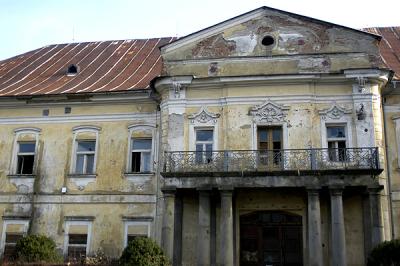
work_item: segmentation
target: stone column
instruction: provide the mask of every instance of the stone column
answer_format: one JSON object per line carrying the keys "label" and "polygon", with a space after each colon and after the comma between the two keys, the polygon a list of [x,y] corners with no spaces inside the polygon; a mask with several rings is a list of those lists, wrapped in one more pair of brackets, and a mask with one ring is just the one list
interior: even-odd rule
{"label": "stone column", "polygon": [[169,259],[173,260],[174,238],[174,232],[175,198],[175,194],[176,190],[172,189],[163,190],[164,196],[164,203],[162,231],[162,247]]}
{"label": "stone column", "polygon": [[344,217],[343,212],[342,189],[338,188],[330,188],[331,210],[331,232],[332,237],[331,241],[332,257],[332,266],[346,266],[346,251],[345,236]]}
{"label": "stone column", "polygon": [[197,265],[202,266],[206,266],[210,265],[210,226],[211,222],[210,217],[211,219],[210,204],[210,190],[199,190],[199,208],[198,225],[197,248]]}
{"label": "stone column", "polygon": [[383,241],[383,228],[382,224],[381,207],[381,203],[380,199],[381,195],[380,192],[382,188],[380,187],[376,187],[378,188],[368,188],[369,196],[370,209],[371,221],[371,248],[373,248],[377,245]]}
{"label": "stone column", "polygon": [[227,266],[233,266],[234,261],[233,260],[234,256],[233,255],[233,217],[232,202],[232,198],[233,190],[222,190],[220,194],[221,196],[221,221],[220,225],[221,245],[220,249],[221,255],[221,261],[222,265]]}
{"label": "stone column", "polygon": [[308,248],[309,266],[323,266],[322,259],[322,253],[321,230],[321,217],[320,210],[319,189],[310,189],[307,191],[308,193]]}

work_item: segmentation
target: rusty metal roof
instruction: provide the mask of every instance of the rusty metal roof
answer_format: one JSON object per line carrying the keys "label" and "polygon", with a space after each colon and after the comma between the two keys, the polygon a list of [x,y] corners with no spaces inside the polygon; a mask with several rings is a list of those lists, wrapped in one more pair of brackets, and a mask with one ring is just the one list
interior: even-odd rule
{"label": "rusty metal roof", "polygon": [[364,30],[371,33],[381,35],[382,39],[380,42],[379,47],[381,56],[386,66],[394,71],[394,79],[400,79],[400,26],[395,27],[383,27],[365,28]]}
{"label": "rusty metal roof", "polygon": [[[70,94],[93,92],[113,92],[144,89],[148,88],[151,80],[162,73],[162,60],[159,47],[175,40],[175,38],[169,37],[167,38],[141,39],[60,44],[46,46],[5,60],[0,61],[0,96],[37,95]],[[67,73],[68,67],[72,65],[77,66],[78,71],[76,75]]]}

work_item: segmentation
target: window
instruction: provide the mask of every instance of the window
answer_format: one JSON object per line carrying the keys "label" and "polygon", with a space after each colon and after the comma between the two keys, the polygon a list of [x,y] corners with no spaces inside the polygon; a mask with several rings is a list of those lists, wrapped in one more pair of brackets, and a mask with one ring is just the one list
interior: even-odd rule
{"label": "window", "polygon": [[14,253],[16,249],[16,244],[19,239],[23,238],[24,234],[22,233],[6,233],[5,239],[4,250],[4,256],[3,254],[4,259],[9,260],[13,260],[14,258]]}
{"label": "window", "polygon": [[150,231],[152,218],[148,217],[140,218],[142,217],[136,217],[134,218],[128,218],[125,222],[125,229],[124,246],[126,247],[130,241],[131,241],[138,237],[150,237]]}
{"label": "window", "polygon": [[282,157],[282,127],[258,127],[258,148],[260,156],[259,160],[261,165],[272,167],[276,167],[281,165]]}
{"label": "window", "polygon": [[18,142],[17,163],[17,170],[16,174],[33,174],[34,169],[35,153],[35,149],[36,143],[34,142]]}
{"label": "window", "polygon": [[213,130],[211,129],[199,129],[195,131],[196,137],[195,145],[196,151],[195,159],[197,163],[209,163],[212,161],[213,139]]}
{"label": "window", "polygon": [[329,160],[332,161],[336,161],[341,162],[346,160],[346,133],[345,126],[327,126],[327,136],[328,148]]}
{"label": "window", "polygon": [[94,172],[95,151],[96,147],[96,141],[88,140],[78,140],[77,143],[76,157],[75,168],[75,174],[93,174]]}
{"label": "window", "polygon": [[131,161],[130,168],[131,172],[150,172],[151,168],[151,159],[152,143],[152,139],[132,139],[131,144]]}
{"label": "window", "polygon": [[68,258],[75,258],[77,259],[82,258],[86,256],[87,244],[87,234],[69,234],[68,237],[68,249],[67,254]]}

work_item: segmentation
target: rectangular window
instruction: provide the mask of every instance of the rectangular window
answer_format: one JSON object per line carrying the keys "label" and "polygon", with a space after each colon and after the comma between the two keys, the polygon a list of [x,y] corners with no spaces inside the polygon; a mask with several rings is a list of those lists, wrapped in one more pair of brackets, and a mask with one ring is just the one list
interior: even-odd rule
{"label": "rectangular window", "polygon": [[345,126],[327,126],[327,136],[328,148],[329,160],[332,161],[336,161],[341,162],[346,160],[346,133]]}
{"label": "rectangular window", "polygon": [[15,253],[16,249],[16,244],[19,239],[23,238],[24,235],[21,233],[6,233],[5,239],[4,252],[4,256],[3,254],[4,259],[9,260],[13,260],[14,258]]}
{"label": "rectangular window", "polygon": [[74,258],[78,259],[81,258],[86,257],[87,241],[87,234],[69,234],[68,237],[68,247],[67,256],[70,258]]}
{"label": "rectangular window", "polygon": [[152,143],[152,139],[132,139],[131,150],[131,172],[150,172],[151,170],[151,159]]}
{"label": "rectangular window", "polygon": [[260,159],[260,164],[265,166],[272,167],[277,167],[281,165],[282,157],[282,127],[258,127],[258,148],[260,156],[259,161]]}
{"label": "rectangular window", "polygon": [[17,163],[17,173],[15,174],[33,174],[34,169],[35,153],[35,149],[36,143],[34,142],[18,142]]}
{"label": "rectangular window", "polygon": [[199,129],[195,131],[196,135],[196,144],[195,142],[196,152],[195,159],[197,163],[211,163],[212,161],[213,139],[213,130],[211,129]]}
{"label": "rectangular window", "polygon": [[96,141],[88,140],[84,140],[86,141],[77,141],[76,159],[75,164],[75,173],[78,174],[94,174],[94,163],[95,157]]}

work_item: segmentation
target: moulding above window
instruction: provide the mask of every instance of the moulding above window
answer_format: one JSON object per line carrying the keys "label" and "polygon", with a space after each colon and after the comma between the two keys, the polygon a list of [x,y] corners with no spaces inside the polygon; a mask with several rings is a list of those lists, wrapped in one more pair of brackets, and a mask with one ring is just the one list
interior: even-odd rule
{"label": "moulding above window", "polygon": [[77,126],[72,129],[73,132],[80,131],[100,131],[101,129],[101,127],[88,125],[83,125],[85,126]]}
{"label": "moulding above window", "polygon": [[137,216],[122,216],[122,220],[125,221],[147,221],[151,222],[155,219],[153,217],[149,216],[141,216],[143,217]]}
{"label": "moulding above window", "polygon": [[41,129],[33,127],[22,127],[24,128],[20,128],[14,129],[14,133],[28,132],[35,133],[40,133],[41,131]]}
{"label": "moulding above window", "polygon": [[333,106],[327,109],[320,110],[319,113],[321,115],[322,119],[326,120],[326,118],[335,119],[333,120],[339,119],[345,115],[346,114],[352,114],[352,110],[351,109],[347,109],[338,105],[334,104]]}
{"label": "moulding above window", "polygon": [[278,122],[285,122],[286,120],[287,113],[290,108],[287,106],[283,105],[279,105],[270,101],[268,98],[263,104],[254,106],[250,109],[249,114],[253,116],[254,119],[259,121],[260,122],[265,122],[269,123]]}
{"label": "moulding above window", "polygon": [[12,215],[3,215],[2,218],[2,220],[30,220],[31,218],[30,216],[26,216]]}
{"label": "moulding above window", "polygon": [[205,123],[211,122],[215,124],[220,116],[220,114],[212,113],[208,111],[207,110],[205,106],[202,106],[200,110],[196,113],[188,116],[189,119],[192,124],[196,123],[196,122],[204,124]]}
{"label": "moulding above window", "polygon": [[130,130],[136,130],[142,128],[156,128],[156,126],[155,125],[147,124],[131,124],[133,125],[129,125],[128,128]]}
{"label": "moulding above window", "polygon": [[96,218],[93,216],[64,216],[64,220],[67,221],[92,221]]}

